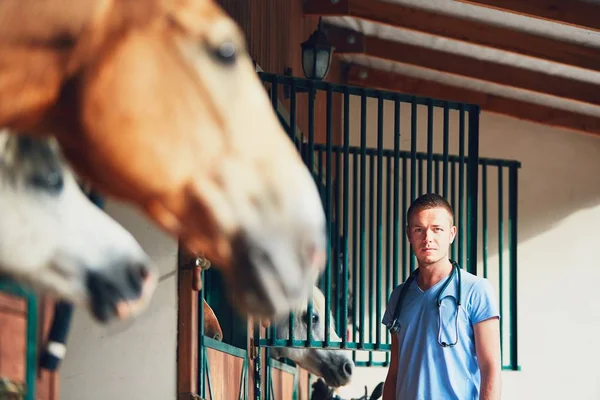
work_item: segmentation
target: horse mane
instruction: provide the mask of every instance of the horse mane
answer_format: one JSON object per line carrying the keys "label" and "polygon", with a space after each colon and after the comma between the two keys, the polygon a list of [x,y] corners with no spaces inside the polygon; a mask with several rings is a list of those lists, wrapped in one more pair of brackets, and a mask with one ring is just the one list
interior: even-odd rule
{"label": "horse mane", "polygon": [[[313,309],[317,311],[319,315],[324,315],[325,311],[325,299],[324,295],[320,289],[315,285],[313,285],[312,297],[313,305]],[[308,307],[308,302],[307,305]]]}
{"label": "horse mane", "polygon": [[[313,310],[317,311],[319,315],[324,315],[325,309],[325,299],[324,295],[317,285],[313,285],[312,290],[312,298]],[[308,298],[307,300],[295,307],[292,311],[297,314],[306,311],[308,308]]]}

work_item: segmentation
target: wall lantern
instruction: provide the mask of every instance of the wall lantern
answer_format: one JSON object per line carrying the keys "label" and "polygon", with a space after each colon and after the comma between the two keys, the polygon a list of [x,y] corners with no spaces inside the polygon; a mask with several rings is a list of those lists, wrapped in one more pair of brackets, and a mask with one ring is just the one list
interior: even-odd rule
{"label": "wall lantern", "polygon": [[[301,43],[302,59],[302,68],[305,77],[310,80],[321,81],[325,79],[330,69],[334,48],[329,42],[325,31],[322,27],[321,18],[319,19],[318,27],[309,37],[305,42]],[[290,96],[290,86],[284,85],[284,98],[288,99]],[[309,88],[296,87],[296,93],[309,92]],[[287,76],[293,76],[291,67],[286,67],[284,73]]]}
{"label": "wall lantern", "polygon": [[324,79],[329,71],[334,47],[330,45],[326,34],[322,28],[321,19],[319,20],[318,28],[310,36],[306,41],[301,44],[302,54],[302,66],[304,74],[307,79],[316,80],[320,81]]}

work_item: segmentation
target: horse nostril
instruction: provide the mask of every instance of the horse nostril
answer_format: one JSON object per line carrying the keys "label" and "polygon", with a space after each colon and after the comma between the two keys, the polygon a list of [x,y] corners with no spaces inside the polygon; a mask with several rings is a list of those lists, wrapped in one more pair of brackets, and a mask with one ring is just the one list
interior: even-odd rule
{"label": "horse nostril", "polygon": [[353,367],[352,363],[348,362],[343,365],[344,376],[349,377],[352,375],[353,371]]}
{"label": "horse nostril", "polygon": [[135,295],[140,295],[142,291],[142,285],[146,278],[148,277],[149,273],[147,266],[143,264],[137,264],[127,269],[127,277],[130,285],[133,290]]}
{"label": "horse nostril", "polygon": [[142,281],[146,280],[149,276],[150,275],[148,267],[144,264],[143,263],[140,267],[139,265],[140,278],[141,276]]}
{"label": "horse nostril", "polygon": [[88,272],[86,280],[86,285],[89,291],[92,312],[100,321],[105,322],[109,320],[114,313],[114,299],[119,298],[120,294],[113,282],[109,281],[106,277],[99,273],[95,272]]}

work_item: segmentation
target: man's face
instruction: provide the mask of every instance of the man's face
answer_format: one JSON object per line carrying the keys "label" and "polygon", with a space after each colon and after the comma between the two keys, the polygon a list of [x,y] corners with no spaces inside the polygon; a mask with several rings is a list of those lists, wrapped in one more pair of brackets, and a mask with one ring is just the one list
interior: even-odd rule
{"label": "man's face", "polygon": [[407,230],[407,235],[413,251],[420,265],[428,265],[433,264],[447,257],[450,244],[453,242],[456,234],[456,227],[452,225],[451,216],[447,210],[440,207],[441,208],[419,209],[411,216]]}

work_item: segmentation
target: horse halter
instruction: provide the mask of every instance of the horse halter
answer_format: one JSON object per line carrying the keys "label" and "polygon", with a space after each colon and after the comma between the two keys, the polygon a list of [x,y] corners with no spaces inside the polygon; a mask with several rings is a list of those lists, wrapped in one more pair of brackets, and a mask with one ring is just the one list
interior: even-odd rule
{"label": "horse halter", "polygon": [[[436,304],[437,302],[439,324],[438,331],[438,344],[443,347],[454,347],[458,342],[458,317],[461,306],[462,283],[460,267],[457,262],[450,260],[453,268],[451,273],[440,290],[437,297]],[[455,319],[455,338],[454,342],[450,343],[441,340],[442,323],[441,314],[441,306],[443,298],[442,295],[456,274],[457,275],[458,283],[458,295],[455,299],[457,309]],[[401,289],[398,301],[396,304],[393,315],[394,317],[386,326],[392,335],[400,331],[400,325],[399,318],[404,298],[411,283],[415,280],[418,273],[418,269],[416,269],[405,282]]]}

